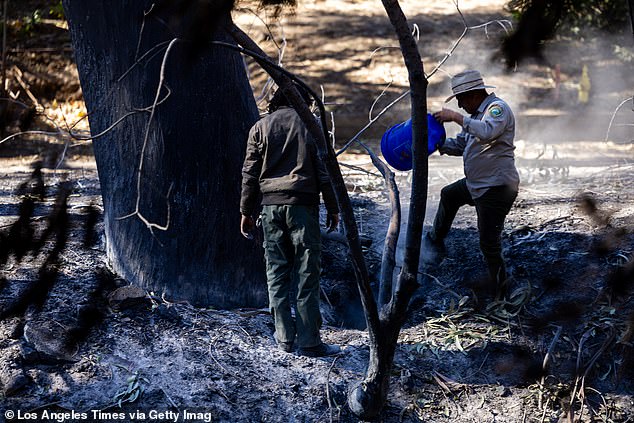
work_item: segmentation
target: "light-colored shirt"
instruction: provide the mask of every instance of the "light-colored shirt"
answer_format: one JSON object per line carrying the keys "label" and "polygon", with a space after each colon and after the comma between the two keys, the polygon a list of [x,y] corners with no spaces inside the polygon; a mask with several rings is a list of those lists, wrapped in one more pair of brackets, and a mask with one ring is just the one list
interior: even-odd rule
{"label": "light-colored shirt", "polygon": [[515,118],[509,105],[492,92],[483,101],[476,112],[469,117],[464,116],[463,129],[455,138],[448,138],[439,149],[440,154],[463,156],[464,171],[469,192],[474,199],[480,197],[491,187],[505,185],[509,186],[517,190],[519,185],[519,175],[515,166],[514,155]]}

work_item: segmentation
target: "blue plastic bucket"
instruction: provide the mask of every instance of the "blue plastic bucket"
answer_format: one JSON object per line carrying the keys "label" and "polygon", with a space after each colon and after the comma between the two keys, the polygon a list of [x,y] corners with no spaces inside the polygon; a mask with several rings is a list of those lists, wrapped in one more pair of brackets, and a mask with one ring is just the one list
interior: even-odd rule
{"label": "blue plastic bucket", "polygon": [[[384,157],[388,164],[394,168],[401,171],[407,171],[412,169],[412,152],[411,148],[412,138],[412,129],[411,118],[406,121],[395,125],[388,129],[384,134],[381,141],[381,150]],[[436,120],[430,113],[427,114],[428,126],[428,155],[431,155],[446,138],[446,133],[443,125]]]}

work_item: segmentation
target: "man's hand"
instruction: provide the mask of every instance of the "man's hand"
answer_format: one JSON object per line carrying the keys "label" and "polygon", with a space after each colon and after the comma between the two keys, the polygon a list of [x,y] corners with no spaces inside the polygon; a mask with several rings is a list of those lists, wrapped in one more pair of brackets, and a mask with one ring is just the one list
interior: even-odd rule
{"label": "man's hand", "polygon": [[250,216],[246,216],[242,215],[240,228],[243,236],[248,239],[253,239],[253,235],[252,232],[255,228],[255,224],[254,219]]}
{"label": "man's hand", "polygon": [[326,225],[328,234],[329,233],[336,230],[339,222],[339,214],[337,213],[327,213],[326,220]]}
{"label": "man's hand", "polygon": [[451,109],[444,108],[440,111],[436,111],[433,115],[435,119],[442,123],[449,122],[455,122],[462,126],[463,120],[463,115]]}

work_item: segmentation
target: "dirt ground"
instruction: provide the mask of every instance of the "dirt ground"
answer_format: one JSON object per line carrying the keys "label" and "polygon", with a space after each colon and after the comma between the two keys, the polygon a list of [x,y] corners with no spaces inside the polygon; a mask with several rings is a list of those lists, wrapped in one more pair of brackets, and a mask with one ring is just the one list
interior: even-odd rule
{"label": "dirt ground", "polygon": [[[484,267],[479,252],[474,209],[460,210],[448,239],[448,257],[438,266],[421,266],[421,287],[415,294],[397,348],[389,397],[381,422],[626,422],[634,420],[634,306],[632,253],[634,214],[632,182],[633,106],[624,101],[632,95],[632,37],[597,34],[561,37],[546,46],[547,63],[526,63],[511,73],[493,56],[503,28],[495,23],[487,29],[470,29],[441,70],[430,77],[429,109],[439,109],[448,93],[448,75],[475,66],[515,110],[518,124],[516,158],[522,182],[519,195],[504,228],[504,251],[512,277],[506,299],[496,299],[482,286]],[[90,216],[101,204],[97,171],[88,145],[65,145],[58,135],[33,134],[0,143],[0,231],[5,237],[20,215],[20,186],[31,177],[33,163],[42,159],[45,194],[32,213],[38,235],[52,222],[57,194],[70,184],[67,246],[59,255],[58,271],[40,311],[29,307],[22,317],[0,319],[0,421],[24,420],[41,421],[88,421],[357,422],[344,403],[350,384],[362,379],[368,358],[367,336],[345,247],[334,241],[325,240],[323,286],[324,341],[341,345],[344,353],[335,358],[312,359],[275,349],[271,317],[266,309],[218,310],[196,308],[152,293],[138,292],[107,271],[100,219],[95,223],[96,242],[86,242]],[[368,122],[368,112],[376,97],[386,89],[374,107],[373,116],[406,88],[406,76],[393,34],[379,2],[325,0],[300,3],[295,14],[270,27],[279,44],[285,36],[284,65],[318,88],[322,84],[329,111],[334,114],[338,146],[342,146]],[[32,105],[28,90],[42,108],[27,128],[52,132],[85,116],[68,37],[62,21],[46,18],[25,33],[22,9],[10,9],[9,88],[23,104]],[[389,210],[382,181],[355,145],[339,157],[363,238],[373,242],[365,250],[370,270],[377,273]],[[423,5],[412,2],[402,5],[409,18],[418,25],[426,70],[430,71],[463,32],[464,25],[451,0],[433,0]],[[5,311],[36,282],[47,283],[42,264],[55,250],[56,240],[51,237],[36,254],[9,258],[0,274],[0,310]],[[432,222],[442,186],[463,176],[461,159],[431,155],[426,227]],[[470,26],[508,17],[501,0],[462,0],[459,7]],[[391,109],[361,137],[373,148],[386,128],[407,118],[406,100]],[[235,20],[274,54],[261,20],[245,10]],[[589,103],[577,101],[584,64],[592,84]],[[397,172],[405,218],[410,173]],[[5,123],[5,136],[18,131],[24,117],[13,114]],[[116,293],[105,300],[94,293],[103,286]],[[47,2],[30,0],[21,4],[48,10]],[[253,79],[257,94],[265,80],[254,70]],[[94,325],[82,333],[78,322],[87,317]],[[93,305],[103,304],[108,312],[95,314]],[[76,128],[87,131],[85,119]],[[562,74],[557,85],[555,68]]]}

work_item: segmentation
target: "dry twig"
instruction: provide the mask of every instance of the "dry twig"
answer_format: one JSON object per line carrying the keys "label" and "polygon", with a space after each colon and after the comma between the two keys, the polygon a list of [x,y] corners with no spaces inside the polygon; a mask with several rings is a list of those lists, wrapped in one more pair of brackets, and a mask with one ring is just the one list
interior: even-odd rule
{"label": "dry twig", "polygon": [[633,101],[634,103],[634,96],[626,99],[621,102],[614,111],[611,117],[606,133],[605,137],[604,142],[608,142],[609,134],[611,129],[615,118],[618,112],[621,108],[624,105],[629,101]]}

